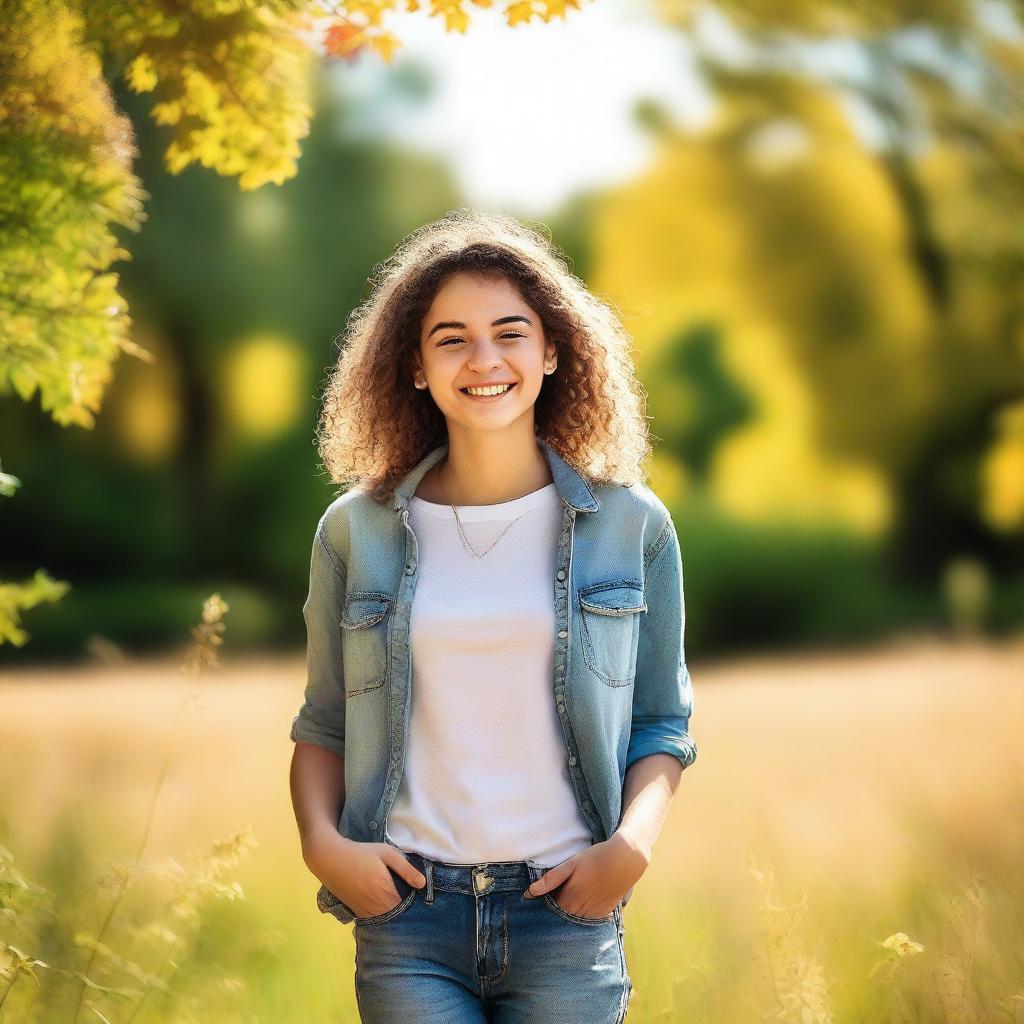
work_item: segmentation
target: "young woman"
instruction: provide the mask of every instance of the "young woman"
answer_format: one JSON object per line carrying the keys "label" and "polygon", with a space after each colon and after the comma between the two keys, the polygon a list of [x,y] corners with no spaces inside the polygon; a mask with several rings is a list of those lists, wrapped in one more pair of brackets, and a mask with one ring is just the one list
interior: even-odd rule
{"label": "young woman", "polygon": [[544,236],[505,216],[459,209],[410,235],[377,274],[371,297],[350,319],[340,357],[328,383],[318,445],[331,479],[349,487],[327,507],[316,528],[304,614],[308,634],[306,698],[293,722],[292,796],[306,865],[321,883],[317,906],[356,930],[355,990],[362,1021],[417,1024],[622,1022],[632,989],[624,952],[622,910],[649,863],[683,769],[697,757],[689,729],[693,693],[684,658],[682,571],[678,539],[668,510],[642,480],[649,442],[627,334],[616,315],[577,280]]}

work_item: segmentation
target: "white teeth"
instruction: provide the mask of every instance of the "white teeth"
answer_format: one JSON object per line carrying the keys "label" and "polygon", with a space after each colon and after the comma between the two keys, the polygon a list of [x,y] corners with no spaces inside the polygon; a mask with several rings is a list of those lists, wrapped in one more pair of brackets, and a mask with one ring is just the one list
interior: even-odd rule
{"label": "white teeth", "polygon": [[471,387],[463,389],[472,395],[485,396],[502,394],[514,385],[509,384],[489,387]]}

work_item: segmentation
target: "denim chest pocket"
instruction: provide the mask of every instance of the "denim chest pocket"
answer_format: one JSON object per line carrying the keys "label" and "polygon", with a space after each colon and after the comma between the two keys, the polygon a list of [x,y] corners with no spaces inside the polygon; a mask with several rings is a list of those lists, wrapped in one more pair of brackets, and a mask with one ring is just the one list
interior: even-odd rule
{"label": "denim chest pocket", "polygon": [[386,678],[390,646],[392,597],[383,593],[357,591],[347,595],[340,624],[342,632],[342,652],[346,698],[380,687]]}
{"label": "denim chest pocket", "polygon": [[581,612],[581,640],[584,658],[590,670],[609,686],[627,686],[633,682],[636,664],[640,614],[647,611],[642,584],[631,580],[610,580],[579,589],[578,596]]}

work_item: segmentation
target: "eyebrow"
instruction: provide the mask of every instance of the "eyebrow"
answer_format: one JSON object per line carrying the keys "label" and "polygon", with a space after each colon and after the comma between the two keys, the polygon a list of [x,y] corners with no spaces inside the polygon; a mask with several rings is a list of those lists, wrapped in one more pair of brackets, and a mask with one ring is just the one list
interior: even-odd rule
{"label": "eyebrow", "polygon": [[[427,341],[437,330],[448,329],[459,329],[463,330],[467,329],[467,325],[463,322],[459,321],[444,321],[436,324],[427,335]],[[491,326],[496,327],[507,323],[520,322],[533,326],[531,321],[525,316],[521,315],[511,315],[497,319],[492,322]]]}

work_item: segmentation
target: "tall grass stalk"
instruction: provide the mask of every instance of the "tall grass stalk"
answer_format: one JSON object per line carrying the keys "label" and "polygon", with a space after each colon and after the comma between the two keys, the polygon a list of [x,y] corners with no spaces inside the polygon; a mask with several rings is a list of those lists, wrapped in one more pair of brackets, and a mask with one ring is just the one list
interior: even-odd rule
{"label": "tall grass stalk", "polygon": [[[29,953],[13,942],[0,942],[0,1019],[4,1018],[12,993],[20,979],[31,979],[43,991],[40,974],[53,973],[73,979],[77,986],[70,1022],[77,1024],[85,1008],[106,1024],[111,1024],[108,1014],[94,1001],[86,998],[88,992],[134,1003],[126,1023],[134,1021],[152,991],[170,992],[166,979],[173,973],[186,941],[180,933],[156,920],[143,928],[128,926],[131,933],[167,943],[157,972],[148,971],[110,947],[106,938],[133,882],[146,872],[170,878],[173,888],[171,915],[179,920],[196,920],[202,898],[209,894],[237,898],[243,895],[238,882],[226,882],[221,876],[255,845],[248,825],[196,858],[192,870],[186,870],[173,859],[143,865],[143,856],[150,839],[157,806],[177,747],[186,708],[199,696],[199,684],[207,672],[220,666],[218,651],[223,642],[224,616],[229,609],[218,593],[204,601],[200,623],[191,630],[192,641],[180,670],[192,681],[176,712],[170,738],[146,811],[141,836],[133,858],[128,864],[112,862],[107,878],[116,892],[95,935],[74,933],[73,943],[90,951],[83,971],[62,967]],[[26,931],[29,917],[45,911],[50,921],[64,925],[54,907],[57,901],[54,893],[27,880],[14,866],[12,853],[0,846],[0,915],[16,928]],[[93,975],[101,958],[140,987],[118,987],[98,983]]]}
{"label": "tall grass stalk", "polygon": [[77,1024],[82,1009],[86,987],[85,979],[89,979],[104,938],[135,876],[149,840],[157,804],[176,750],[182,720],[187,707],[198,698],[200,682],[208,670],[220,667],[218,648],[222,645],[224,628],[223,617],[230,607],[215,593],[204,602],[200,624],[191,630],[193,640],[181,669],[192,682],[177,709],[171,735],[147,810],[141,838],[133,860],[120,875],[116,893],[91,948],[90,956],[84,971],[72,1024]]}
{"label": "tall grass stalk", "polygon": [[832,979],[828,977],[823,959],[811,949],[804,929],[808,907],[806,891],[796,903],[787,906],[780,903],[777,897],[774,870],[771,866],[762,867],[751,852],[748,859],[749,869],[762,891],[762,900],[757,909],[761,942],[759,948],[762,964],[770,980],[775,1006],[763,1015],[763,1019],[781,1024],[833,1024],[834,1017],[830,1002],[829,985]]}

